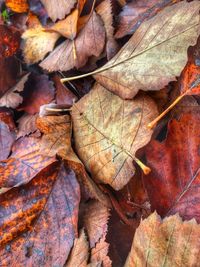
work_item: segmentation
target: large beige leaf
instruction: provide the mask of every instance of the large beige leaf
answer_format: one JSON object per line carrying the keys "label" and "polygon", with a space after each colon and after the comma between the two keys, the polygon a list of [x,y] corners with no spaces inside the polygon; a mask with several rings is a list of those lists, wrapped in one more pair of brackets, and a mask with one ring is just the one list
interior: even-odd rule
{"label": "large beige leaf", "polygon": [[73,125],[76,148],[79,156],[88,170],[89,170],[94,178],[99,181],[110,185],[117,190],[121,189],[128,182],[135,172],[135,168],[133,165],[133,160],[136,160],[135,155],[137,150],[147,144],[151,137],[152,131],[148,129],[146,125],[157,115],[157,109],[155,104],[152,99],[142,94],[133,100],[123,100],[117,96],[110,92],[97,83],[92,90],[78,102],[73,106],[72,113]]}
{"label": "large beige leaf", "polygon": [[77,1],[75,0],[41,0],[41,1],[45,7],[50,18],[54,21],[55,21],[58,19],[62,19],[66,16],[65,15],[69,14],[71,10],[74,6]]}
{"label": "large beige leaf", "polygon": [[195,44],[198,36],[200,27],[199,20],[199,15],[200,1],[189,2],[184,1],[166,8],[151,19],[143,23],[140,27],[128,42],[119,52],[115,57],[104,66],[96,71],[95,79],[111,91],[114,92],[124,99],[131,99],[137,94],[138,90],[142,90],[146,91],[151,90],[158,90],[164,87],[170,81],[175,80],[182,70],[187,61],[187,50],[189,46]]}
{"label": "large beige leaf", "polygon": [[93,55],[94,56],[99,56],[103,50],[104,46],[105,38],[105,30],[101,19],[94,11],[90,18],[85,26],[74,40],[67,40],[58,46],[40,65],[44,69],[51,71],[58,71],[56,70],[66,71],[71,69],[75,67],[78,68],[83,67],[86,63],[89,57]]}
{"label": "large beige leaf", "polygon": [[126,262],[125,267],[131,267],[138,266],[143,267],[147,266],[158,267],[162,266],[165,267],[195,267],[199,266],[200,244],[200,227],[194,219],[190,221],[184,221],[177,215],[171,216],[166,218],[162,221],[160,217],[155,212],[142,222],[141,223],[135,234],[131,250]]}

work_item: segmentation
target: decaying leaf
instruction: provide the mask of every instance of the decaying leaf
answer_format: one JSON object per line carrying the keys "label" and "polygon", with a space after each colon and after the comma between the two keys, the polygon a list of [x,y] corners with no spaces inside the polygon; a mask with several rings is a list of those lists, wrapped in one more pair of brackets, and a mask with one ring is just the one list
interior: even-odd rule
{"label": "decaying leaf", "polygon": [[34,177],[44,168],[53,162],[55,162],[55,157],[48,157],[44,155],[40,154],[40,142],[37,138],[29,137],[30,138],[24,137],[15,142],[12,149],[13,153],[11,155],[8,159],[0,162],[0,188],[11,188],[15,186],[18,186],[22,184],[27,183]]}
{"label": "decaying leaf", "polygon": [[47,53],[52,51],[58,38],[61,35],[55,32],[49,32],[45,31],[45,28],[39,24],[35,27],[28,29],[23,33],[22,38],[24,39],[23,50],[24,58],[27,64],[32,64],[36,63],[44,58]]}
{"label": "decaying leaf", "polygon": [[39,114],[32,115],[28,114],[24,114],[17,122],[18,122],[18,127],[17,138],[23,137],[32,133],[36,131],[37,130],[36,123],[36,119],[38,115]]}
{"label": "decaying leaf", "polygon": [[[94,11],[89,20],[85,26],[74,41],[67,40],[57,47],[40,65],[44,69],[51,71],[49,72],[58,70],[65,71],[69,70],[75,67],[79,68],[85,65],[89,57],[93,55],[97,57],[100,55],[103,50],[104,46],[105,38],[105,30],[102,22],[99,16],[95,12]],[[74,55],[74,46],[76,53],[76,58]]]}
{"label": "decaying leaf", "polygon": [[147,146],[146,150],[147,164],[151,167],[152,172],[144,178],[144,183],[151,203],[152,209],[157,211],[160,215],[164,216],[173,214],[179,212],[180,216],[187,220],[194,218],[200,223],[200,215],[199,210],[200,204],[199,195],[200,173],[200,156],[199,152],[200,136],[199,124],[200,122],[200,113],[198,108],[192,112],[184,114],[180,117],[179,121],[175,120],[170,121],[168,127],[168,134],[166,140],[161,143],[154,140]]}
{"label": "decaying leaf", "polygon": [[82,229],[80,233],[80,234],[79,238],[76,238],[74,242],[74,245],[68,260],[65,267],[76,267],[74,266],[81,267],[86,267],[89,255],[89,246],[86,235],[83,229]]}
{"label": "decaying leaf", "polygon": [[134,97],[139,90],[149,91],[150,90],[158,90],[162,88],[171,81],[176,79],[176,78],[181,72],[187,61],[187,50],[189,46],[195,44],[199,33],[199,15],[200,1],[189,2],[184,1],[166,8],[151,19],[143,23],[123,48],[118,53],[114,58],[101,68],[94,72],[95,79],[111,91],[117,94],[124,99],[130,99]]}
{"label": "decaying leaf", "polygon": [[107,57],[109,61],[118,51],[118,45],[114,38],[114,31],[113,22],[112,5],[112,1],[110,0],[104,0],[104,1],[100,3],[96,9],[97,12],[101,17],[104,23],[105,28],[106,32],[106,36],[107,38],[106,43],[106,47]]}
{"label": "decaying leaf", "polygon": [[107,225],[109,217],[109,212],[108,208],[104,206],[98,201],[92,201],[85,209],[84,223],[89,239],[90,248],[94,248],[96,243],[107,234]]}
{"label": "decaying leaf", "polygon": [[45,7],[50,18],[54,21],[55,21],[58,19],[62,19],[66,16],[65,15],[69,14],[71,10],[74,6],[77,1],[77,0],[42,0],[41,1]]}
{"label": "decaying leaf", "polygon": [[10,108],[8,107],[14,108],[18,107],[23,101],[23,99],[21,95],[19,93],[23,91],[24,87],[24,85],[28,79],[30,73],[29,73],[25,75],[24,75],[14,87],[5,92],[5,93],[0,99],[0,106],[4,106]]}
{"label": "decaying leaf", "polygon": [[15,139],[14,135],[10,130],[7,124],[0,120],[0,160],[6,160],[9,155],[11,150],[12,144],[13,144]]}
{"label": "decaying leaf", "polygon": [[28,11],[29,7],[27,0],[5,0],[5,2],[6,6],[12,10],[13,11],[19,13],[23,13]]}
{"label": "decaying leaf", "polygon": [[125,266],[125,267],[142,266],[140,267],[147,266],[159,267],[162,266],[171,266],[175,267],[184,266],[199,266],[200,240],[200,227],[195,220],[187,221],[182,221],[178,215],[171,216],[166,218],[162,221],[156,212],[155,212],[142,222],[141,223],[135,234],[131,250]]}
{"label": "decaying leaf", "polygon": [[121,189],[130,179],[134,175],[135,169],[133,165],[134,159],[138,162],[135,156],[137,150],[147,144],[151,137],[152,132],[146,126],[148,121],[157,115],[157,109],[155,103],[148,96],[142,95],[139,96],[133,100],[123,100],[110,92],[97,83],[92,90],[78,102],[73,107],[72,113],[73,125],[76,148],[78,154],[86,167],[91,173],[94,178],[99,181],[110,185],[117,190]]}
{"label": "decaying leaf", "polygon": [[13,189],[1,195],[0,196],[0,208],[1,218],[0,225],[1,233],[0,245],[1,243],[0,256],[0,261],[2,266],[64,266],[76,235],[77,231],[78,212],[80,197],[80,190],[74,172],[62,165],[58,169],[58,165],[52,164],[41,172],[31,181],[26,185]]}

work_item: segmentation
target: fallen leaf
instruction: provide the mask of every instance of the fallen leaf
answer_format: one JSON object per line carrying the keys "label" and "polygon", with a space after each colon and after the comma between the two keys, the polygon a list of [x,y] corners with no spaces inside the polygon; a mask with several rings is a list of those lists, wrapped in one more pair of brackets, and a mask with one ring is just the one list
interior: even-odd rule
{"label": "fallen leaf", "polygon": [[115,35],[116,38],[121,38],[128,34],[133,34],[137,29],[144,21],[149,19],[156,15],[159,12],[168,5],[178,2],[180,1],[178,0],[160,0],[162,1],[154,0],[150,0],[152,1],[146,0],[141,1],[139,0],[134,0],[124,6],[122,11],[119,15],[119,23],[117,31]]}
{"label": "fallen leaf", "polygon": [[14,188],[8,192],[0,196],[0,211],[2,216],[0,224],[1,234],[0,244],[1,244],[0,256],[1,266],[63,266],[68,258],[77,231],[78,213],[80,197],[80,189],[74,173],[62,165],[59,169],[57,165],[53,164],[45,169],[26,185],[22,186],[18,188]]}
{"label": "fallen leaf", "polygon": [[54,48],[56,42],[60,36],[61,35],[55,32],[49,32],[45,31],[45,28],[39,24],[35,27],[27,29],[22,35],[23,41],[24,39],[23,47],[23,51],[24,59],[27,64],[32,64],[36,63],[44,58],[47,53],[52,51]]}
{"label": "fallen leaf", "polygon": [[124,99],[130,99],[134,97],[139,90],[149,91],[150,90],[157,90],[161,89],[171,81],[176,80],[176,76],[180,75],[181,72],[187,61],[187,50],[189,46],[195,44],[199,33],[199,15],[200,1],[189,2],[184,1],[171,6],[167,7],[151,19],[143,23],[123,48],[118,53],[114,58],[101,68],[90,74],[94,74],[95,79],[111,91],[117,94]]}
{"label": "fallen leaf", "polygon": [[110,60],[118,51],[118,45],[114,37],[113,17],[112,10],[112,1],[110,0],[105,0],[99,4],[96,9],[97,12],[101,17],[104,23],[105,28],[106,32],[106,38],[107,36],[106,45],[107,59]]}
{"label": "fallen leaf", "polygon": [[18,127],[17,138],[23,137],[35,132],[37,129],[36,125],[36,121],[38,114],[32,115],[28,114],[24,114],[17,122],[18,122]]}
{"label": "fallen leaf", "polygon": [[[78,68],[83,67],[86,63],[89,57],[93,55],[97,57],[100,55],[103,50],[104,46],[105,36],[105,32],[103,24],[99,16],[94,12],[93,12],[89,20],[85,26],[74,41],[67,40],[60,45],[45,59],[40,63],[41,67],[51,72],[57,70],[66,71],[71,69],[75,67]],[[76,53],[76,59],[74,56],[74,46]]]}
{"label": "fallen leaf", "polygon": [[82,229],[80,233],[80,237],[75,239],[73,248],[66,264],[65,267],[76,267],[74,266],[81,267],[87,267],[87,263],[89,255],[89,246],[86,235],[83,229]]}
{"label": "fallen leaf", "polygon": [[63,36],[72,40],[76,37],[77,31],[77,25],[79,14],[79,13],[78,9],[75,9],[74,11],[63,20],[59,21],[49,28],[46,29],[46,31],[54,32],[58,33]]}
{"label": "fallen leaf", "polygon": [[155,212],[146,219],[142,221],[139,227],[136,231],[131,249],[130,254],[124,267],[143,266],[152,266],[156,267],[165,266],[171,266],[175,267],[184,266],[198,266],[199,262],[198,258],[200,250],[199,249],[200,227],[195,220],[187,221],[182,221],[178,215],[171,216],[166,218],[162,221],[156,212]]}
{"label": "fallen leaf", "polygon": [[119,190],[125,185],[126,185],[135,172],[135,168],[133,165],[133,160],[140,164],[138,159],[135,156],[136,151],[149,142],[152,132],[146,126],[147,122],[157,114],[156,104],[148,96],[142,95],[133,100],[123,100],[110,92],[97,83],[91,91],[73,106],[72,112],[73,126],[76,149],[79,156],[88,170],[91,172],[93,178],[101,182],[111,185],[115,190]]}
{"label": "fallen leaf", "polygon": [[55,157],[48,157],[44,155],[40,154],[40,142],[37,138],[29,137],[25,137],[16,141],[13,146],[12,151],[13,151],[10,157],[6,160],[0,162],[0,188],[10,188],[18,186],[27,183],[34,177],[44,168],[50,164],[56,161]]}
{"label": "fallen leaf", "polygon": [[94,248],[96,243],[98,243],[100,239],[104,237],[106,235],[107,231],[107,225],[109,217],[109,212],[108,208],[104,206],[98,201],[92,201],[86,206],[85,210],[84,223],[89,239],[90,248]]}
{"label": "fallen leaf", "polygon": [[179,120],[173,120],[169,122],[168,129],[167,139],[161,143],[158,141],[152,140],[146,149],[147,164],[151,167],[152,172],[144,178],[144,184],[149,197],[152,209],[157,211],[160,215],[164,216],[174,214],[178,212],[182,218],[189,220],[189,219],[194,218],[200,223],[200,215],[198,211],[200,205],[199,196],[200,171],[199,173],[200,157],[199,153],[200,135],[199,126],[200,120],[200,114],[198,109],[197,109],[190,113],[183,114]]}
{"label": "fallen leaf", "polygon": [[101,238],[99,242],[95,245],[97,246],[91,250],[91,260],[90,258],[91,264],[90,262],[89,267],[97,267],[101,266],[106,267],[110,267],[112,266],[112,262],[107,254],[108,254],[109,245],[105,240],[105,238]]}
{"label": "fallen leaf", "polygon": [[27,81],[30,73],[24,75],[14,87],[5,92],[5,93],[0,99],[0,106],[4,106],[9,108],[9,107],[13,108],[13,109],[17,107],[23,102],[23,98],[22,97],[19,93],[23,91],[24,87],[24,85]]}
{"label": "fallen leaf", "polygon": [[30,11],[38,17],[42,23],[42,25],[46,25],[48,17],[48,15],[45,8],[44,7],[40,0],[29,0],[29,7]]}
{"label": "fallen leaf", "polygon": [[10,153],[12,145],[13,145],[15,138],[14,134],[10,130],[7,124],[6,124],[0,120],[0,160],[6,160]]}
{"label": "fallen leaf", "polygon": [[22,93],[21,94],[23,98],[23,102],[22,103],[18,108],[18,110],[22,110],[27,112],[28,114],[32,114],[32,115],[39,112],[41,106],[45,104],[49,103],[54,99],[55,89],[52,82],[49,80],[48,76],[43,74],[44,75],[34,74],[32,73],[29,77],[29,79]]}
{"label": "fallen leaf", "polygon": [[19,13],[23,13],[28,11],[29,7],[27,0],[5,0],[5,2],[6,6],[12,10],[13,11]]}
{"label": "fallen leaf", "polygon": [[54,21],[55,21],[58,19],[62,19],[66,16],[65,15],[69,14],[71,10],[74,6],[76,4],[77,0],[42,0],[41,1],[45,7],[50,18]]}

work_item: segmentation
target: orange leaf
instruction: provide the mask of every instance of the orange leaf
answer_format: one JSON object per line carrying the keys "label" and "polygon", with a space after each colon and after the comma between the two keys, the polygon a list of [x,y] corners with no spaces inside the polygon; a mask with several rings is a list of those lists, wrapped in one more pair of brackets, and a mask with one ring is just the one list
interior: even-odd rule
{"label": "orange leaf", "polygon": [[6,0],[5,2],[7,7],[11,9],[13,11],[17,13],[23,13],[28,11],[29,7],[27,0]]}

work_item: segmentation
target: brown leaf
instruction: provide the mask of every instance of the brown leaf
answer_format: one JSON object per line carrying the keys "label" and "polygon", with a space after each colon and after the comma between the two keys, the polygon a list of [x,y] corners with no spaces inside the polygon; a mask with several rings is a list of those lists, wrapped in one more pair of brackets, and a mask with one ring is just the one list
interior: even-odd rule
{"label": "brown leaf", "polygon": [[148,0],[144,0],[142,1],[138,0],[134,0],[129,3],[125,5],[122,11],[119,15],[119,23],[117,31],[115,35],[116,38],[121,38],[128,34],[132,34],[135,32],[142,22],[151,18],[154,16],[161,10],[166,6],[180,1],[178,0]]}
{"label": "brown leaf", "polygon": [[171,266],[175,267],[184,266],[199,266],[199,249],[200,227],[195,220],[187,221],[182,221],[180,217],[176,215],[166,218],[162,221],[156,212],[141,222],[141,223],[135,234],[130,254],[124,267],[142,266],[140,267],[147,266],[159,267],[162,266]]}
{"label": "brown leaf", "polygon": [[77,25],[79,14],[79,13],[78,9],[75,9],[74,11],[63,20],[59,21],[48,29],[47,27],[46,31],[50,31],[56,32],[63,36],[72,40],[76,37],[77,31]]}
{"label": "brown leaf", "polygon": [[71,10],[74,6],[77,1],[77,0],[42,0],[41,1],[45,7],[50,18],[54,21],[55,21],[58,19],[62,19],[66,16],[65,15],[69,14]]}
{"label": "brown leaf", "polygon": [[200,137],[199,125],[200,121],[200,113],[198,108],[192,112],[182,115],[179,121],[175,120],[170,121],[168,127],[168,134],[166,140],[161,143],[154,140],[148,145],[146,149],[147,162],[153,171],[144,178],[144,184],[148,193],[152,208],[152,210],[157,210],[158,213],[163,216],[174,214],[178,212],[185,219],[195,218],[200,223],[200,216],[199,211],[200,204],[199,197],[200,171],[199,173],[200,159],[199,151]]}
{"label": "brown leaf", "polygon": [[18,122],[18,127],[17,138],[23,137],[32,133],[36,131],[37,130],[36,123],[36,119],[38,115],[39,114],[32,115],[28,114],[24,114],[17,122]]}
{"label": "brown leaf", "polygon": [[97,246],[91,250],[91,264],[90,262],[89,267],[97,267],[101,266],[106,267],[111,267],[112,265],[112,263],[110,259],[107,255],[108,253],[109,245],[106,241],[105,243],[105,238],[101,238],[99,242],[95,245]]}
{"label": "brown leaf", "polygon": [[12,10],[13,11],[19,13],[23,13],[28,11],[29,7],[28,2],[27,4],[27,0],[5,0],[5,2],[6,6]]}
{"label": "brown leaf", "polygon": [[86,267],[89,255],[89,245],[84,230],[82,229],[80,233],[80,237],[75,239],[73,248],[66,264],[65,267]]}
{"label": "brown leaf", "polygon": [[109,217],[109,212],[108,208],[104,206],[98,201],[92,201],[86,206],[85,210],[84,223],[89,239],[90,248],[94,248],[96,243],[103,237],[106,235],[107,231],[107,225]]}
{"label": "brown leaf", "polygon": [[7,124],[6,124],[0,120],[0,160],[6,160],[10,153],[12,145],[13,145],[15,138],[14,134],[11,132]]}
{"label": "brown leaf", "polygon": [[0,256],[0,261],[2,266],[63,266],[67,259],[77,231],[78,211],[80,196],[79,186],[73,171],[64,167],[63,164],[59,170],[58,165],[53,164],[37,175],[32,181],[25,185],[18,188],[14,188],[10,191],[0,196],[0,212],[2,216],[0,224],[1,233],[0,245],[1,243]]}
{"label": "brown leaf", "polygon": [[127,100],[125,101],[108,91],[97,83],[92,90],[78,102],[73,106],[72,113],[73,125],[76,148],[79,156],[87,168],[95,179],[101,182],[109,184],[116,190],[120,189],[128,182],[135,172],[135,168],[132,163],[134,159],[139,164],[135,156],[136,151],[149,142],[152,132],[146,126],[148,121],[155,117],[157,113],[156,105],[149,97],[142,95],[133,100]]}
{"label": "brown leaf", "polygon": [[13,152],[10,157],[6,160],[0,162],[0,188],[10,188],[16,186],[18,186],[22,184],[27,183],[34,177],[44,168],[53,162],[55,162],[55,157],[48,157],[40,154],[40,142],[37,138],[29,137],[30,138],[25,137],[20,139],[14,143],[13,148]]}
{"label": "brown leaf", "polygon": [[[60,45],[43,61],[40,64],[41,67],[49,71],[54,71],[58,70],[65,71],[69,70],[75,67],[78,68],[83,67],[86,63],[89,57],[93,55],[97,57],[100,55],[103,50],[104,46],[105,36],[105,32],[104,27],[101,20],[95,12],[93,12],[89,20],[85,26],[74,41],[67,40]],[[76,55],[74,55],[74,50]]]}
{"label": "brown leaf", "polygon": [[22,93],[23,101],[21,105],[19,106],[18,110],[22,110],[30,114],[34,114],[39,112],[41,106],[45,104],[49,103],[53,100],[55,91],[55,89],[52,82],[50,81],[49,80],[47,75],[30,74],[29,81],[27,82],[23,92]]}
{"label": "brown leaf", "polygon": [[13,108],[13,109],[17,107],[23,102],[23,98],[22,97],[19,93],[23,91],[24,87],[24,85],[27,81],[30,74],[29,72],[28,74],[24,75],[14,87],[5,92],[5,93],[0,99],[0,106],[4,106],[9,108],[9,107]]}
{"label": "brown leaf", "polygon": [[4,107],[0,107],[0,121],[1,121],[8,125],[9,129],[12,131],[16,129],[16,127],[15,123],[13,119],[13,112],[9,109]]}
{"label": "brown leaf", "polygon": [[190,45],[195,45],[199,32],[199,15],[200,1],[189,2],[184,1],[171,6],[167,7],[151,19],[143,23],[123,48],[118,53],[114,58],[101,68],[95,71],[95,79],[111,91],[117,94],[124,99],[131,99],[136,95],[139,90],[149,91],[150,90],[158,90],[162,88],[171,81],[176,80],[176,76],[180,75],[183,68],[187,61],[187,50]]}
{"label": "brown leaf", "polygon": [[110,60],[118,51],[118,45],[115,39],[114,38],[113,16],[112,11],[112,1],[110,0],[104,0],[104,1],[100,3],[96,9],[97,13],[101,16],[102,20],[103,20],[106,32],[106,36],[107,38],[106,43],[106,47],[107,59]]}
{"label": "brown leaf", "polygon": [[27,64],[32,64],[36,63],[44,58],[47,53],[52,51],[58,38],[61,35],[55,32],[49,32],[45,31],[45,28],[39,24],[35,27],[28,29],[23,33],[22,37],[24,40],[23,47],[23,51],[24,59]]}

